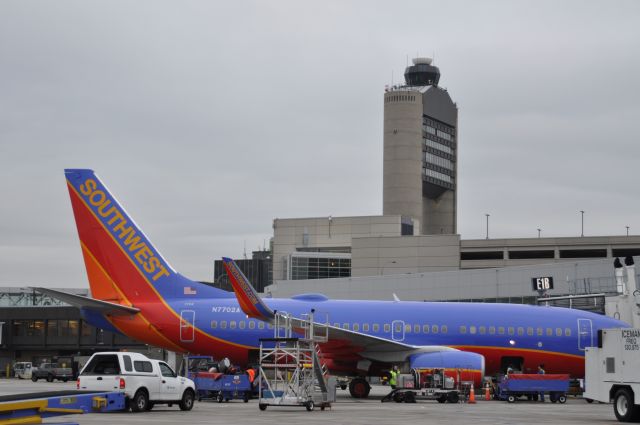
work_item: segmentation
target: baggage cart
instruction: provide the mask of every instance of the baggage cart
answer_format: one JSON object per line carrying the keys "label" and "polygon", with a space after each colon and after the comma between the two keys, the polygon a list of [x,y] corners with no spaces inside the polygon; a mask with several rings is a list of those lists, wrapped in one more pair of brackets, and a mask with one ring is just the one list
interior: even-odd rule
{"label": "baggage cart", "polygon": [[569,388],[569,383],[570,379],[568,374],[509,374],[500,380],[498,387],[498,398],[512,403],[521,397],[527,397],[528,400],[537,400],[540,393],[548,394],[551,402],[554,403],[558,402],[565,403],[567,398],[566,395]]}

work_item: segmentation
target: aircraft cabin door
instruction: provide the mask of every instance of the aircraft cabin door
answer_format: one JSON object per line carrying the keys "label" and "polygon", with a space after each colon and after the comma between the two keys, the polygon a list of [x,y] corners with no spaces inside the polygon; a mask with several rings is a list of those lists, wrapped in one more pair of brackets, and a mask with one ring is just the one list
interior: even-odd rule
{"label": "aircraft cabin door", "polygon": [[592,323],[591,319],[578,319],[578,334],[579,338],[578,343],[578,348],[584,351],[586,347],[593,347],[593,338]]}
{"label": "aircraft cabin door", "polygon": [[403,341],[405,336],[405,325],[404,321],[400,320],[394,320],[391,325],[392,329],[392,340],[397,341]]}
{"label": "aircraft cabin door", "polygon": [[194,342],[195,334],[195,311],[191,310],[182,310],[180,316],[180,342]]}

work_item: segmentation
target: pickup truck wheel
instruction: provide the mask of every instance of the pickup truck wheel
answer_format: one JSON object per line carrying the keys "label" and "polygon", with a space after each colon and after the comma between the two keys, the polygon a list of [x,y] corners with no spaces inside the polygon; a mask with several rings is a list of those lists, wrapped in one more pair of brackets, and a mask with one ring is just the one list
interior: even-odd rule
{"label": "pickup truck wheel", "polygon": [[621,389],[616,392],[614,399],[614,411],[615,415],[620,422],[632,422],[634,415],[634,399],[632,395],[629,390],[625,389]]}
{"label": "pickup truck wheel", "polygon": [[217,403],[222,403],[224,401],[224,397],[221,391],[217,396],[216,399],[219,402]]}
{"label": "pickup truck wheel", "polygon": [[64,383],[68,382],[68,377],[67,379],[66,377],[62,379]]}
{"label": "pickup truck wheel", "polygon": [[46,380],[48,382],[53,382],[54,379],[52,375],[47,375]]}
{"label": "pickup truck wheel", "polygon": [[183,411],[188,411],[192,409],[193,408],[195,396],[193,391],[191,389],[187,389],[183,394],[182,398],[179,404],[180,409]]}
{"label": "pickup truck wheel", "polygon": [[37,382],[38,381],[38,377],[36,375],[32,375],[31,381],[32,380],[33,382]]}
{"label": "pickup truck wheel", "polygon": [[148,397],[146,391],[141,389],[136,392],[130,404],[132,412],[141,412],[146,410],[149,402]]}

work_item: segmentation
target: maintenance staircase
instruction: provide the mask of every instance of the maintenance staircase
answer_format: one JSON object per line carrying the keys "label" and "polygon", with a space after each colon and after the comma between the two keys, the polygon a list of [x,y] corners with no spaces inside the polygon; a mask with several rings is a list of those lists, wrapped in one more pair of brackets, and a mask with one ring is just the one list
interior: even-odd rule
{"label": "maintenance staircase", "polygon": [[319,344],[327,342],[328,338],[328,327],[319,325],[314,320],[313,313],[305,314],[299,318],[295,318],[285,312],[278,312],[275,317],[274,328],[274,338],[261,339],[260,354],[260,395],[259,406],[261,410],[265,410],[268,406],[303,406],[312,411],[316,405],[323,410],[335,400],[335,379],[330,377],[327,367],[321,360],[322,356]]}

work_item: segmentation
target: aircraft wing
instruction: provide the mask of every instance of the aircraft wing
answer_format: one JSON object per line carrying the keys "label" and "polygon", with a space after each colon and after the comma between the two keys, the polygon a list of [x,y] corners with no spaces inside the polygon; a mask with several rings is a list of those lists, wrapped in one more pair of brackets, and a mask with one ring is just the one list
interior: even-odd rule
{"label": "aircraft wing", "polygon": [[[350,330],[345,329],[326,324],[314,322],[314,333],[317,335],[326,335],[328,339],[326,343],[321,343],[321,348],[324,355],[337,354],[335,355],[355,354],[363,358],[373,360],[390,362],[403,361],[411,354],[448,351],[459,351],[450,347],[437,345],[431,346],[415,346]],[[294,329],[300,332],[307,325],[304,320],[296,318],[290,318]]]}
{"label": "aircraft wing", "polygon": [[122,315],[130,315],[138,313],[140,309],[109,302],[98,300],[91,298],[67,293],[46,288],[34,287],[33,289],[38,292],[45,294],[69,304],[80,308],[84,308],[106,314],[115,316]]}

